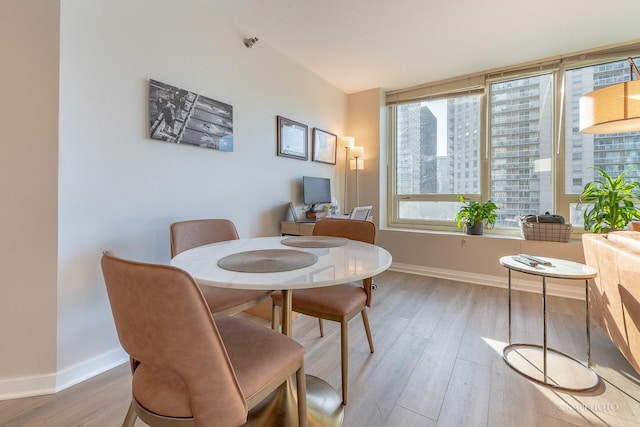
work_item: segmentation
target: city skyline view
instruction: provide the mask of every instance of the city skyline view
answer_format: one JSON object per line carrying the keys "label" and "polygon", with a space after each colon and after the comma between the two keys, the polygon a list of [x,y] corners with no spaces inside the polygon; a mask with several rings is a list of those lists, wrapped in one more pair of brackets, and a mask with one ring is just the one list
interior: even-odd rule
{"label": "city skyline view", "polygon": [[[494,82],[487,85],[488,111],[488,146],[490,166],[490,198],[499,206],[497,227],[518,227],[520,215],[554,212],[554,152],[557,148],[554,133],[552,100],[553,76],[550,72],[534,76]],[[396,194],[401,195],[479,195],[481,179],[481,95],[467,95],[397,106],[396,165]],[[630,72],[626,60],[565,71],[564,150],[564,191],[568,194],[580,194],[585,184],[594,180],[594,165],[615,176],[629,167],[640,163],[640,132],[626,134],[592,135],[579,133],[579,98],[587,92],[630,79]],[[400,218],[442,221],[452,221],[460,204],[453,201],[413,201],[399,202]],[[569,222],[582,225],[581,210],[577,203],[572,203]],[[632,170],[630,177],[638,177],[638,170]]]}

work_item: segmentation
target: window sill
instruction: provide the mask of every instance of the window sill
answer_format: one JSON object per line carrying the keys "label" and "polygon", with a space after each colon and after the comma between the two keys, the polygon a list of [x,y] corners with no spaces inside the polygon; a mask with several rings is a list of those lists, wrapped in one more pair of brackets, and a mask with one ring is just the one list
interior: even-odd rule
{"label": "window sill", "polygon": [[577,243],[581,243],[581,233],[572,233],[569,241],[567,242],[546,241],[538,240],[527,240],[521,237],[520,232],[518,231],[511,232],[506,230],[499,230],[498,232],[491,230],[487,231],[482,235],[469,235],[462,231],[458,230],[444,230],[424,229],[396,226],[379,226],[380,231],[388,232],[395,233],[393,232],[433,235],[445,235],[461,237],[478,238],[503,239],[508,240],[515,240],[531,242],[542,242],[556,244]]}

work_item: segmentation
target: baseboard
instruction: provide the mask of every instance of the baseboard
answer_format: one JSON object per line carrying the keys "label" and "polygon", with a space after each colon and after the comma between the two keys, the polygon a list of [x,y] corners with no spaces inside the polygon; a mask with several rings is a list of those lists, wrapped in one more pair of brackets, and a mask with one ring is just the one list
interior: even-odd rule
{"label": "baseboard", "polygon": [[57,375],[55,392],[58,392],[109,370],[128,361],[129,357],[123,349],[119,348],[103,354],[95,358],[75,365],[69,368],[59,371]]}
{"label": "baseboard", "polygon": [[[455,270],[442,269],[429,267],[398,263],[392,263],[390,270],[400,272],[439,278],[479,285],[483,285],[504,288],[508,288],[508,280],[506,276],[494,276]],[[551,280],[547,280],[547,294],[549,295],[581,300],[585,300],[584,286],[580,285],[568,286],[555,283]],[[522,291],[542,294],[541,278],[537,278],[530,280],[512,277],[512,289]],[[579,281],[573,281],[576,285]],[[581,281],[583,285],[585,281]]]}
{"label": "baseboard", "polygon": [[0,400],[5,400],[50,394],[58,392],[93,377],[122,364],[129,360],[128,355],[121,349],[116,349],[111,351],[90,360],[85,361],[55,373],[34,377],[26,377],[4,380],[0,380]]}
{"label": "baseboard", "polygon": [[45,375],[34,377],[23,377],[0,380],[0,400],[5,400],[50,394],[55,392],[56,377],[54,373]]}

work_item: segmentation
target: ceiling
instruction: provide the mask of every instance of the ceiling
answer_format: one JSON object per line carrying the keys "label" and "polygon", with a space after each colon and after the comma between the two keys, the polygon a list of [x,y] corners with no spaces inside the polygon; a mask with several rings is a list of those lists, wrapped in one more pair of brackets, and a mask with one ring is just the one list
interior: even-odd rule
{"label": "ceiling", "polygon": [[373,88],[394,90],[464,75],[638,39],[639,35],[640,0],[541,0],[527,2],[520,0],[274,0],[201,0],[231,19],[246,37],[258,37],[259,41],[252,49],[259,49],[261,44],[267,44],[320,76],[346,93],[352,93]]}

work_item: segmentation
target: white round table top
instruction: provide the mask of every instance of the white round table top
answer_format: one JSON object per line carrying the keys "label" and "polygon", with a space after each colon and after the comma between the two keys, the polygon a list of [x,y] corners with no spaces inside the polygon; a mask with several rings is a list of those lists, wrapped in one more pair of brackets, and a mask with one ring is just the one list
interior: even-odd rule
{"label": "white round table top", "polygon": [[[324,248],[307,248],[287,246],[280,242],[288,237],[278,236],[234,240],[192,248],[177,255],[171,260],[170,264],[186,271],[200,284],[228,288],[261,290],[266,289],[274,290],[299,289],[335,285],[359,280],[374,276],[388,269],[392,260],[390,253],[384,249],[371,244],[349,240],[346,245]],[[310,266],[293,270],[267,273],[251,273],[226,270],[217,265],[221,258],[234,254],[250,251],[274,249],[298,250],[314,254],[318,257],[318,261]]]}
{"label": "white round table top", "polygon": [[588,279],[597,277],[597,270],[589,266],[577,262],[540,256],[535,257],[551,263],[551,266],[545,265],[530,266],[517,261],[513,258],[519,255],[505,256],[500,258],[500,264],[507,268],[521,272],[546,277],[566,279]]}

